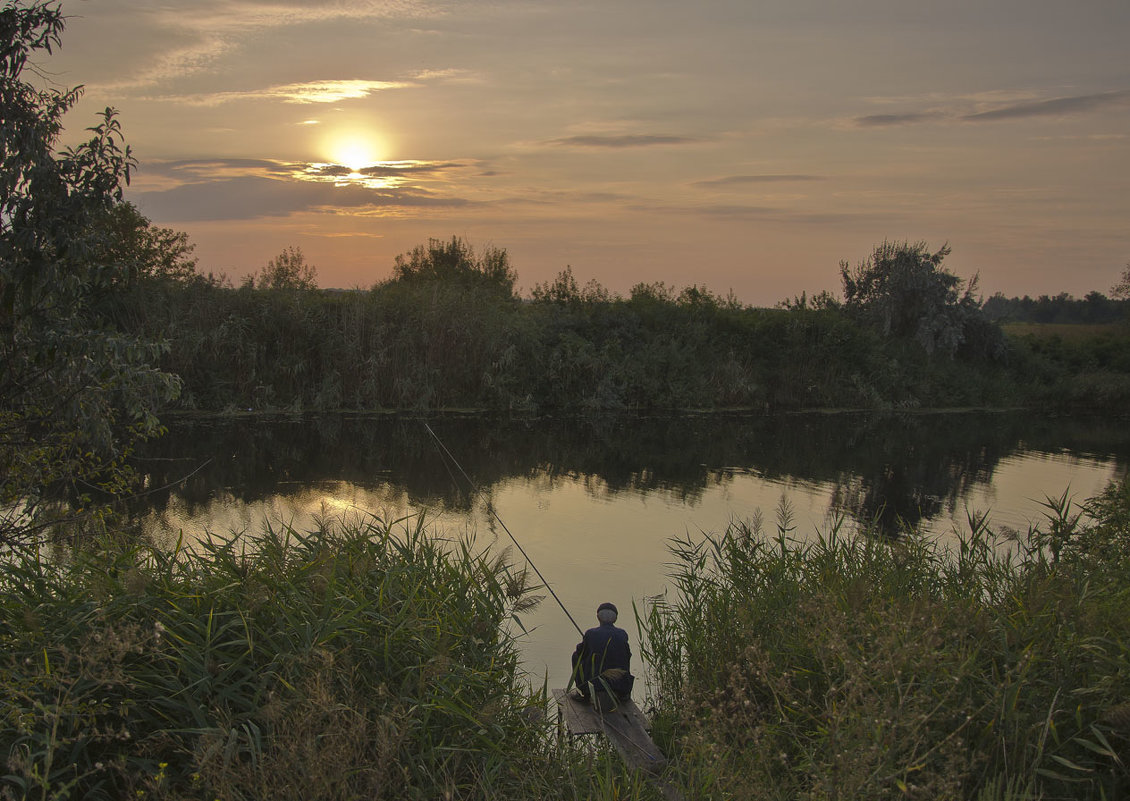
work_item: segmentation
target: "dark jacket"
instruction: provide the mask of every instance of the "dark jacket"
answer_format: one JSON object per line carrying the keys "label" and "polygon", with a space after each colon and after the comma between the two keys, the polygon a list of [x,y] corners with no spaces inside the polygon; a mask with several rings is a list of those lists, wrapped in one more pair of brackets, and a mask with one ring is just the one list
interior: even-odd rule
{"label": "dark jacket", "polygon": [[612,690],[622,696],[630,695],[632,684],[630,669],[631,652],[628,642],[628,633],[612,624],[608,623],[587,630],[573,655],[573,664],[576,671],[576,682],[583,692],[587,693],[587,685],[606,671],[612,669],[622,669],[626,675],[610,683]]}

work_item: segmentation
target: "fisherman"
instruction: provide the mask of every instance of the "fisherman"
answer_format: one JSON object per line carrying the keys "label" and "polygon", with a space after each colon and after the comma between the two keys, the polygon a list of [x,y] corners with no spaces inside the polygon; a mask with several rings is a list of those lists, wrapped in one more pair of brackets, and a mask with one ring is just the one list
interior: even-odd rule
{"label": "fisherman", "polygon": [[573,674],[572,680],[578,685],[573,698],[587,702],[595,691],[601,709],[608,702],[613,709],[618,701],[629,701],[634,682],[630,669],[631,652],[626,631],[614,625],[619,615],[615,604],[604,602],[597,608],[598,627],[587,629],[572,656]]}

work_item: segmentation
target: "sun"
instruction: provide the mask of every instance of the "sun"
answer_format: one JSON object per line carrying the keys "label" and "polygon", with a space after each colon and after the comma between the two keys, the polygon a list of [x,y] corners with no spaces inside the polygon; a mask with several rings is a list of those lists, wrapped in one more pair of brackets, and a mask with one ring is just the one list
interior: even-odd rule
{"label": "sun", "polygon": [[355,173],[382,160],[382,144],[376,136],[367,132],[350,131],[333,134],[327,137],[324,147],[327,156],[333,163],[347,167]]}

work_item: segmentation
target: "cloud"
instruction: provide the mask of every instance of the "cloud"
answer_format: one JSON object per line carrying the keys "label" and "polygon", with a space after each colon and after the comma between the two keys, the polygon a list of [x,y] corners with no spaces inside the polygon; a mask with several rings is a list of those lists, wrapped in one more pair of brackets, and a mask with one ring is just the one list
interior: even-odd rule
{"label": "cloud", "polygon": [[467,166],[459,162],[439,162],[405,161],[403,162],[387,162],[362,168],[358,171],[360,175],[374,177],[386,177],[417,174],[434,174]]}
{"label": "cloud", "polygon": [[286,177],[293,173],[297,165],[266,159],[238,158],[225,159],[195,159],[162,161],[158,160],[145,161],[143,173],[174,178],[182,182],[189,183],[246,175]]}
{"label": "cloud", "polygon": [[146,64],[135,68],[129,78],[90,85],[87,89],[108,92],[137,89],[188,76],[211,69],[224,57],[242,48],[245,42],[265,30],[333,22],[360,23],[392,19],[416,19],[434,17],[443,13],[424,0],[339,0],[335,2],[314,4],[304,0],[197,0],[191,3],[169,3],[137,9],[125,4],[107,13],[116,13],[121,27],[133,31],[138,41],[152,42]]}
{"label": "cloud", "polygon": [[354,176],[375,178],[409,176],[435,177],[443,173],[472,166],[462,162],[400,161],[382,162],[356,170],[346,165],[327,163],[285,162],[267,159],[228,158],[224,159],[200,159],[146,162],[145,169],[158,175],[172,177],[187,183],[241,176],[261,176],[308,181],[328,179],[332,182],[339,178]]}
{"label": "cloud", "polygon": [[467,69],[448,68],[446,69],[426,69],[413,74],[412,78],[417,81],[426,82],[475,83],[482,83],[484,80],[482,76]]}
{"label": "cloud", "polygon": [[[996,101],[994,109],[970,112],[953,109],[859,116],[853,119],[851,123],[858,127],[887,127],[941,121],[987,122],[1001,120],[1041,117],[1059,117],[1130,106],[1130,89],[1090,94],[1062,97],[1045,100],[1001,103]],[[983,97],[954,99],[953,105],[965,104],[983,108],[986,104]]]}
{"label": "cloud", "polygon": [[692,185],[706,187],[718,187],[754,184],[820,181],[827,180],[824,176],[805,174],[754,174],[750,175],[735,175],[712,179],[697,181]]}
{"label": "cloud", "polygon": [[456,207],[468,205],[469,201],[455,197],[444,197],[416,189],[374,190],[357,185],[337,186],[326,183],[305,183],[281,181],[264,177],[245,176],[183,185],[169,190],[131,193],[131,199],[152,219],[173,222],[190,222],[224,220],[248,220],[269,217],[279,217],[305,211],[325,211],[392,209],[399,207]]}
{"label": "cloud", "polygon": [[869,115],[858,117],[853,120],[854,124],[860,127],[884,127],[914,124],[936,120],[943,119],[950,115],[935,111],[917,112],[898,114],[883,114]]}
{"label": "cloud", "polygon": [[391,162],[367,168],[360,174],[340,165],[291,163],[254,159],[217,159],[154,163],[147,164],[147,170],[179,182],[171,188],[130,192],[130,198],[155,220],[171,222],[190,222],[210,220],[242,220],[284,216],[305,211],[348,213],[369,213],[411,207],[459,207],[469,205],[471,201],[425,185],[450,172],[468,167],[456,162]]}
{"label": "cloud", "polygon": [[626,134],[624,135],[580,135],[552,140],[548,143],[555,146],[601,148],[617,149],[673,145],[695,144],[703,140],[697,138],[681,136],[663,135]]}
{"label": "cloud", "polygon": [[435,16],[436,12],[428,3],[415,0],[342,0],[326,3],[311,3],[306,0],[266,0],[198,0],[190,4],[164,4],[152,13],[163,25],[204,32],[230,32],[253,33],[264,29],[341,20],[358,21],[398,18],[417,18]]}
{"label": "cloud", "polygon": [[286,103],[301,104],[330,104],[348,100],[363,99],[376,92],[412,86],[408,83],[351,79],[347,80],[329,80],[287,84],[260,89],[158,97],[154,100],[170,100],[191,105],[214,106],[236,101],[259,100],[279,100]]}
{"label": "cloud", "polygon": [[1121,90],[1093,94],[1063,97],[1040,101],[1014,104],[991,110],[964,115],[961,119],[974,122],[1049,116],[1062,116],[1089,112],[1110,108],[1122,107],[1130,105],[1130,90]]}

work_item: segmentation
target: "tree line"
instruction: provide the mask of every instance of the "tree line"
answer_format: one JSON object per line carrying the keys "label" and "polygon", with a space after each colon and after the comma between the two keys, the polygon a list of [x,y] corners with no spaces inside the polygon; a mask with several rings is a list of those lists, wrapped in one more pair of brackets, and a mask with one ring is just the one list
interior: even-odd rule
{"label": "tree line", "polygon": [[[504,249],[477,251],[462,239],[433,240],[398,258],[392,276],[366,291],[311,290],[309,281],[281,281],[278,269],[309,270],[298,250],[289,250],[238,288],[214,278],[139,280],[119,295],[119,324],[137,336],[168,342],[159,364],[185,383],[176,408],[199,411],[384,409],[393,410],[481,409],[532,412],[638,411],[741,408],[763,411],[820,407],[895,407],[993,403],[1003,399],[991,376],[994,367],[1007,363],[1008,348],[998,329],[983,318],[967,284],[940,267],[946,251],[931,253],[922,245],[885,243],[854,272],[844,301],[819,307],[753,308],[695,285],[679,290],[661,283],[640,283],[624,298],[593,282],[581,288],[569,268],[522,299],[516,292],[517,275]],[[970,380],[968,365],[978,365],[983,381]]]}
{"label": "tree line", "polygon": [[1130,299],[1111,297],[1099,291],[1091,291],[1080,300],[1067,293],[1060,293],[1054,296],[1042,295],[1035,298],[1028,296],[1007,298],[1003,293],[996,293],[984,301],[982,308],[989,320],[1003,322],[1020,322],[1042,324],[1109,324],[1121,322],[1130,317]]}
{"label": "tree line", "polygon": [[1065,344],[1005,336],[976,296],[976,279],[964,280],[945,269],[948,246],[933,251],[923,243],[884,242],[860,263],[839,265],[843,294],[796,298],[775,308],[754,308],[694,284],[680,289],[659,282],[637,284],[625,298],[592,281],[581,287],[569,267],[524,298],[517,295],[517,273],[503,248],[476,250],[462,238],[430,241],[397,258],[392,276],[363,291],[316,290],[316,270],[292,247],[236,288],[222,278],[188,273],[136,281],[119,295],[119,323],[136,336],[168,343],[159,365],[185,382],[176,409],[205,412],[470,409],[530,413],[735,409],[771,411],[832,407],[901,409],[944,406],[1089,405],[1095,409],[1113,408],[1125,394],[1130,365],[1119,354],[1120,333],[1105,345],[1082,341]]}

